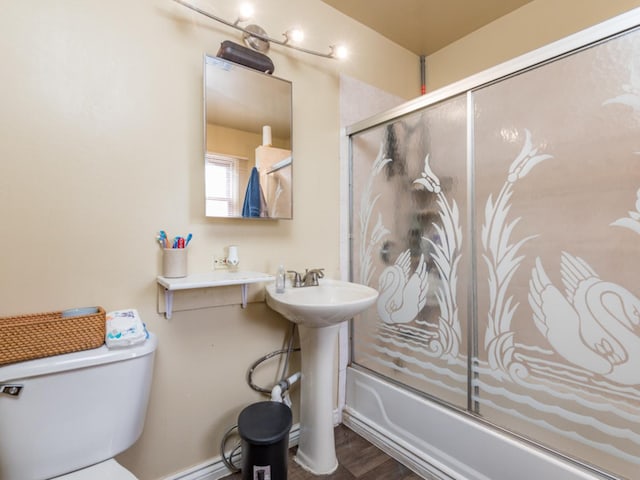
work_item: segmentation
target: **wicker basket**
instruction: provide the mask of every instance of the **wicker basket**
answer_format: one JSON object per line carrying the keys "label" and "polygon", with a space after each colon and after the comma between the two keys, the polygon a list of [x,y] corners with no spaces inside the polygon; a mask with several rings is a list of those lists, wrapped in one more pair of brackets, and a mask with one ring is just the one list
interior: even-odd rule
{"label": "wicker basket", "polygon": [[98,307],[98,311],[94,314],[66,317],[62,317],[62,312],[55,312],[6,317],[0,317],[0,365],[100,347],[105,342],[106,316],[103,308]]}

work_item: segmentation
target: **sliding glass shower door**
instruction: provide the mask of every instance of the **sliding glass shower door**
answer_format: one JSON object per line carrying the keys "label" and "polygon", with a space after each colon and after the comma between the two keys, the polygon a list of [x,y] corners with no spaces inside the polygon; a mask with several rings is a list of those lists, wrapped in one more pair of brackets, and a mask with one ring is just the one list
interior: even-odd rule
{"label": "sliding glass shower door", "polygon": [[640,32],[631,31],[530,69],[351,134],[352,190],[352,268],[354,280],[379,289],[379,303],[352,325],[352,363],[576,461],[623,478],[636,478],[640,463],[640,59]]}
{"label": "sliding glass shower door", "polygon": [[366,320],[359,323],[354,333],[353,361],[418,390],[443,399],[462,408],[467,407],[467,334],[469,271],[469,243],[464,244],[463,222],[467,216],[466,129],[466,97],[462,95],[353,137],[353,207],[354,219],[353,238],[354,280],[376,287],[381,292],[376,307],[365,314]]}

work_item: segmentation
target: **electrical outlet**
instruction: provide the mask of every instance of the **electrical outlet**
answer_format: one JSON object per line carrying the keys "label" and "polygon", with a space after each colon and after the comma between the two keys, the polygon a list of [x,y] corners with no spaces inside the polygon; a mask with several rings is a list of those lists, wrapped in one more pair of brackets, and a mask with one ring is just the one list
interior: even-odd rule
{"label": "electrical outlet", "polygon": [[226,269],[230,268],[226,261],[226,258],[220,257],[214,257],[214,259],[213,266],[214,270]]}

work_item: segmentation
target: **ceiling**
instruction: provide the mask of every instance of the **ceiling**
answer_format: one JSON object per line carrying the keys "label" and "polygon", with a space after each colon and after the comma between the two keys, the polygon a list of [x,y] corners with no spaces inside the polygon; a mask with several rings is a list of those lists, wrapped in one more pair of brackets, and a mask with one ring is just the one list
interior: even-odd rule
{"label": "ceiling", "polygon": [[528,3],[533,0],[361,0],[321,0],[339,11],[376,31],[387,38],[418,55],[429,55],[462,37]]}

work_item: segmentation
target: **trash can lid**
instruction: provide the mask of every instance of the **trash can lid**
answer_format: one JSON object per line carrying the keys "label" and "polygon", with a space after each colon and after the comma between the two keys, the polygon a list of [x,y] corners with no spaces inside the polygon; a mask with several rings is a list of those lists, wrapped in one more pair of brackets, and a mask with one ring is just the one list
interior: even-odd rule
{"label": "trash can lid", "polygon": [[242,439],[256,445],[267,445],[277,443],[289,433],[292,423],[292,413],[290,408],[286,405],[282,403],[271,401],[265,401],[253,404],[243,409],[238,418],[238,433]]}

